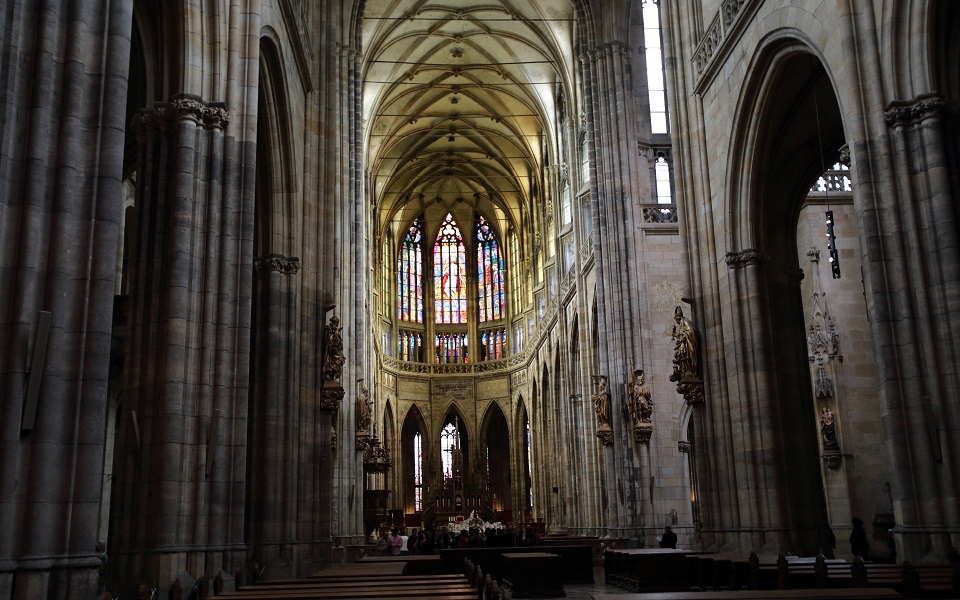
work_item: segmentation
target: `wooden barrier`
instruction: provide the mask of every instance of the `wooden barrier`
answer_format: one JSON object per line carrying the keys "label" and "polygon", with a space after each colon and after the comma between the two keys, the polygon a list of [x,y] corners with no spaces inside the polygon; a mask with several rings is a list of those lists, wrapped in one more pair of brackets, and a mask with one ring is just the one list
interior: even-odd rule
{"label": "wooden barrier", "polygon": [[561,569],[564,584],[579,583],[594,583],[592,549],[588,546],[570,546],[544,546],[501,548],[471,548],[443,549],[440,554],[440,559],[444,565],[444,572],[451,573],[459,572],[465,558],[482,567],[485,573],[489,573],[494,580],[502,582],[504,576],[502,558],[503,553],[549,553],[559,555],[561,562]]}
{"label": "wooden barrier", "polygon": [[605,581],[610,584],[630,590],[650,592],[690,590],[691,585],[691,573],[686,556],[709,554],[704,552],[679,549],[657,549],[614,549],[606,551],[604,563]]}
{"label": "wooden barrier", "polygon": [[531,553],[503,553],[502,558],[503,564],[502,569],[504,576],[502,580],[503,586],[512,591],[511,598],[552,598],[565,596],[563,581],[562,560],[558,555],[544,552]]}

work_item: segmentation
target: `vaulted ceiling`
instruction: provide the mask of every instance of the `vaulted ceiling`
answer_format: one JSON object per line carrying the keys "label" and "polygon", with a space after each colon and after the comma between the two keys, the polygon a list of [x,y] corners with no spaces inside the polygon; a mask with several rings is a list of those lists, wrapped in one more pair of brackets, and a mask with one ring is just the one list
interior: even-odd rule
{"label": "vaulted ceiling", "polygon": [[430,214],[451,211],[462,218],[475,208],[484,213],[501,232],[519,224],[523,204],[539,193],[539,179],[557,122],[557,99],[561,81],[573,82],[574,7],[571,0],[490,0],[482,3],[465,0],[367,0],[363,24],[364,71],[363,94],[370,190],[380,233],[391,225],[401,230],[424,209]]}

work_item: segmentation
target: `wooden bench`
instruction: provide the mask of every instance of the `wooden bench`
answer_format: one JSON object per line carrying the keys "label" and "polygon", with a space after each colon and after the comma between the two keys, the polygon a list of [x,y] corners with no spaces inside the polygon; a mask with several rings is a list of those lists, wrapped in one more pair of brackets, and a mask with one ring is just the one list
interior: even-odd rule
{"label": "wooden bench", "polygon": [[444,566],[444,572],[451,573],[461,572],[464,559],[468,559],[476,565],[482,567],[484,574],[490,574],[495,581],[502,581],[504,576],[502,558],[503,553],[535,553],[542,552],[559,555],[561,562],[561,569],[564,584],[579,583],[593,583],[594,579],[592,551],[589,546],[544,546],[497,548],[469,548],[445,549],[440,552],[440,559]]}
{"label": "wooden bench", "polygon": [[711,590],[715,591],[730,590],[736,590],[749,587],[750,573],[750,555],[734,554],[716,553],[718,554],[701,554],[687,555],[689,578],[691,590]]}
{"label": "wooden bench", "polygon": [[907,598],[960,598],[960,565],[947,563],[941,564],[913,564],[905,561],[902,565],[867,563],[858,557],[851,568],[853,585],[859,588],[892,587],[898,590]]}
{"label": "wooden bench", "polygon": [[504,577],[502,581],[504,588],[511,590],[513,598],[553,598],[565,596],[563,581],[562,562],[561,557],[555,554],[543,552],[535,552],[517,553],[509,552],[502,555]]}
{"label": "wooden bench", "polygon": [[604,570],[606,583],[630,590],[652,592],[690,590],[691,578],[690,568],[687,562],[687,556],[709,554],[704,552],[680,549],[656,549],[612,549],[605,552]]}
{"label": "wooden bench", "polygon": [[[676,592],[667,592],[659,593],[655,596],[657,600],[801,600],[806,599],[829,600],[841,600],[874,599],[879,600],[904,598],[893,589],[862,589],[854,588],[826,589],[812,588],[814,589],[712,591]],[[594,600],[647,600],[652,596],[645,594],[619,594],[615,595],[595,594],[590,597]]]}
{"label": "wooden bench", "polygon": [[352,581],[335,578],[331,581],[318,578],[269,582],[251,586],[242,586],[235,592],[217,595],[217,599],[232,600],[278,600],[312,598],[319,600],[376,600],[398,598],[422,598],[426,596],[454,600],[477,599],[477,591],[463,575],[445,575],[436,577],[362,577]]}

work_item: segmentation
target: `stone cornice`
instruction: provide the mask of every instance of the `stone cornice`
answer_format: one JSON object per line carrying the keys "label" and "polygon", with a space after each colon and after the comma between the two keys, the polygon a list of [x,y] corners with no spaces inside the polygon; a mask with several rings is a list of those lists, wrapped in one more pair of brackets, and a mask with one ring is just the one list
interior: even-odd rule
{"label": "stone cornice", "polygon": [[740,251],[726,253],[725,261],[730,269],[738,269],[750,266],[756,266],[764,264],[769,260],[766,254],[756,249],[748,249]]}
{"label": "stone cornice", "polygon": [[301,265],[298,257],[288,257],[277,254],[270,254],[262,257],[254,259],[254,266],[257,272],[273,271],[288,275],[296,274],[300,269]]}
{"label": "stone cornice", "polygon": [[885,111],[885,121],[892,126],[900,126],[915,123],[940,114],[944,110],[945,104],[943,98],[935,93],[921,95],[910,101],[897,101],[889,103]]}

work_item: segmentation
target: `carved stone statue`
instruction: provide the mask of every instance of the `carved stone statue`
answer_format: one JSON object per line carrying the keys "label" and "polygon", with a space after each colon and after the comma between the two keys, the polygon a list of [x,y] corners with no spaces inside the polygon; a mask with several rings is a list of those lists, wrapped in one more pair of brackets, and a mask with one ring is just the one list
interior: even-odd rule
{"label": "carved stone statue", "polygon": [[342,328],[338,317],[332,315],[329,325],[326,327],[324,337],[324,353],[322,367],[322,376],[324,380],[331,381],[337,381],[341,378],[342,368],[345,361],[343,353]]}
{"label": "carved stone statue", "polygon": [[824,450],[833,449],[838,449],[838,444],[835,428],[835,418],[831,409],[827,406],[823,406],[821,410],[821,434]]}
{"label": "carved stone statue", "polygon": [[357,398],[357,404],[356,409],[357,413],[356,422],[356,427],[357,431],[365,431],[369,430],[371,422],[371,408],[372,402],[370,398],[370,392],[367,386],[360,380],[359,392]]}
{"label": "carved stone statue", "polygon": [[606,383],[606,376],[593,376],[595,386],[595,390],[592,396],[599,426],[609,426],[609,416],[610,398]]}
{"label": "carved stone statue", "polygon": [[631,387],[630,395],[628,401],[628,409],[632,418],[634,425],[638,425],[642,423],[650,423],[653,409],[652,396],[650,389],[645,383],[644,371],[639,369],[634,372],[634,381]]}
{"label": "carved stone statue", "polygon": [[671,332],[671,339],[675,342],[674,357],[674,371],[670,378],[671,381],[680,381],[686,379],[699,379],[698,358],[698,342],[696,333],[690,321],[684,317],[681,306],[677,306],[674,312],[674,322]]}

